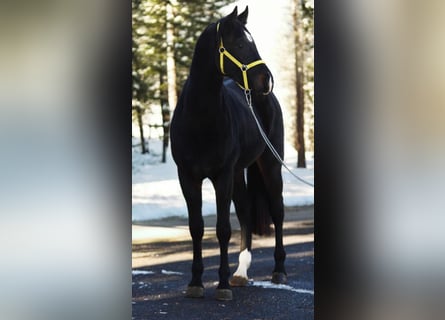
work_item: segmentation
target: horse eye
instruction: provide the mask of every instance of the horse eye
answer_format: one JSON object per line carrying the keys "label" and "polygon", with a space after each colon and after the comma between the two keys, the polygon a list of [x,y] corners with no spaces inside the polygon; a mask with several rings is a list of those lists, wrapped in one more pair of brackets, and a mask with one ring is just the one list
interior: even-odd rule
{"label": "horse eye", "polygon": [[243,43],[239,43],[238,46],[238,48],[243,48],[244,46],[244,44]]}

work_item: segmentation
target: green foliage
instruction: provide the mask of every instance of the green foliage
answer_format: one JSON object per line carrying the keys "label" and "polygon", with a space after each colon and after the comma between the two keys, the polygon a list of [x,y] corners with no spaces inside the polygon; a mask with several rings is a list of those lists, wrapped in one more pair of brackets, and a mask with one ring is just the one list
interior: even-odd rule
{"label": "green foliage", "polygon": [[165,1],[132,0],[132,6],[132,30],[133,44],[132,53],[133,101],[144,109],[149,104],[160,98],[161,93],[166,89],[159,86],[159,80],[162,74],[165,73],[166,55],[165,32],[166,23],[165,18],[166,14],[165,9]]}
{"label": "green foliage", "polygon": [[303,33],[304,37],[303,41],[304,49],[303,47],[305,62],[305,83],[308,84],[307,87],[309,102],[313,104],[313,93],[314,71],[314,13],[313,0],[304,0],[302,7],[302,21]]}
{"label": "green foliage", "polygon": [[[167,100],[166,58],[167,50],[166,37],[167,19],[166,10],[167,0],[132,0],[133,40],[133,57],[132,61],[133,97],[134,104],[138,104],[145,108],[151,105],[160,105],[160,100]],[[208,1],[202,0],[179,0],[170,2],[173,7],[174,16],[173,21],[168,21],[173,25],[175,38],[174,45],[174,53],[176,68],[177,88],[181,88],[187,76],[191,62],[195,43],[200,34],[209,23],[217,20],[220,16],[219,9],[232,1],[224,0]]]}

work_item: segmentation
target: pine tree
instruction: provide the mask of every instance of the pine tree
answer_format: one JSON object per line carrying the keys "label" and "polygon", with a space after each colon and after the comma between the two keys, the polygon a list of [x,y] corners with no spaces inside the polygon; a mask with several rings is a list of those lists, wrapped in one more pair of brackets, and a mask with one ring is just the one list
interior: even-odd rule
{"label": "pine tree", "polygon": [[164,1],[133,0],[132,4],[133,6],[132,19],[133,24],[132,28],[133,40],[133,68],[132,72],[133,78],[133,106],[140,129],[142,153],[149,151],[144,148],[145,142],[143,130],[142,115],[146,112],[150,110],[152,105],[164,105],[163,101],[166,94],[166,86],[163,80],[166,76],[165,67],[166,63],[165,40],[165,8]]}
{"label": "pine tree", "polygon": [[295,146],[298,152],[297,167],[306,167],[306,161],[305,157],[306,147],[306,141],[309,142],[310,150],[313,150],[314,140],[314,133],[313,129],[314,125],[314,76],[313,59],[314,39],[313,35],[314,29],[314,19],[313,21],[314,5],[313,0],[294,0],[294,24],[296,67],[296,99],[297,103],[296,112],[296,134]]}

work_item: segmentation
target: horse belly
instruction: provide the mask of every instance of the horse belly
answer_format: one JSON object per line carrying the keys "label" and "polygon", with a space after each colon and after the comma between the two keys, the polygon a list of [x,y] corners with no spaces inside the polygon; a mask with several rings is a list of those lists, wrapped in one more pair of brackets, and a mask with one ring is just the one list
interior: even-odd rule
{"label": "horse belly", "polygon": [[[250,140],[252,141],[247,141],[247,143],[241,144],[241,148],[239,157],[237,163],[237,167],[243,168],[247,168],[249,166],[258,159],[265,149],[265,143],[258,137],[256,138]],[[252,138],[252,133],[251,136]]]}

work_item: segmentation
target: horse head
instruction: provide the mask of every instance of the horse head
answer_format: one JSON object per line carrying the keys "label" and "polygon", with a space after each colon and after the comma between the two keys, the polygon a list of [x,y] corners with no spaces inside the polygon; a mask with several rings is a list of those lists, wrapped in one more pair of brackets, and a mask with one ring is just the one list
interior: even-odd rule
{"label": "horse head", "polygon": [[269,94],[273,88],[273,78],[271,73],[266,64],[262,61],[250,32],[246,28],[248,13],[248,6],[239,16],[237,12],[237,6],[232,13],[217,22],[217,46],[216,61],[218,68],[222,74],[231,78],[241,87],[245,90],[250,90],[255,93]]}

